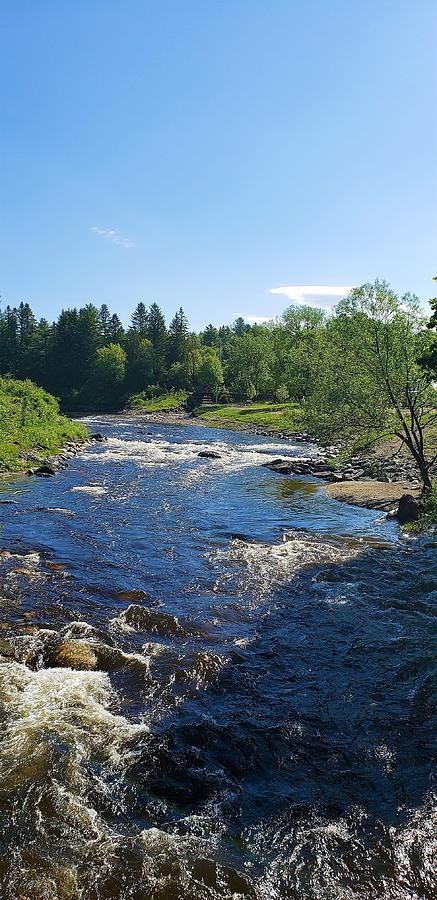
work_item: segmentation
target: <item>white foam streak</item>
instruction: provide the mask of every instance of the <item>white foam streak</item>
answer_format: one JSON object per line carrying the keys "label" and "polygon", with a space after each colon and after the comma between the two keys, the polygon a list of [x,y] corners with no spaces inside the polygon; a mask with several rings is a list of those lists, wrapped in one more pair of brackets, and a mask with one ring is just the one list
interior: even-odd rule
{"label": "white foam streak", "polygon": [[[269,457],[280,456],[284,458],[302,459],[307,457],[298,456],[296,452],[297,448],[289,443],[271,443],[264,445],[249,445],[243,444],[232,446],[225,442],[216,441],[212,442],[190,441],[183,443],[176,443],[160,439],[145,441],[110,438],[92,459],[98,463],[106,464],[112,462],[123,464],[127,461],[132,461],[141,467],[170,466],[180,466],[189,463],[193,464],[186,476],[191,480],[220,472],[235,471],[252,466],[259,466],[268,461]],[[212,451],[221,455],[218,459],[209,459],[199,457],[199,453]],[[75,488],[72,490],[87,490],[91,492],[92,486],[85,488]]]}

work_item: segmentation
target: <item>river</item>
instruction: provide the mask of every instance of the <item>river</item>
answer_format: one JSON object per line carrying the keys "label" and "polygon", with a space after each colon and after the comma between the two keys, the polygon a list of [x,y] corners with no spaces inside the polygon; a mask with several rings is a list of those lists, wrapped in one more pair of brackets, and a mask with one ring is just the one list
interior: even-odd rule
{"label": "river", "polygon": [[[395,524],[379,513],[331,501],[315,479],[281,477],[261,465],[276,457],[308,455],[310,447],[188,425],[152,425],[138,418],[95,417],[88,422],[109,440],[86,448],[55,478],[19,480],[2,488],[0,507],[0,591],[3,613],[0,636],[1,750],[0,811],[1,815],[0,896],[6,900],[281,900],[376,900],[411,900],[437,897],[435,748],[437,679],[436,649],[437,569],[435,541],[401,537]],[[198,457],[203,450],[217,450],[220,459]]]}

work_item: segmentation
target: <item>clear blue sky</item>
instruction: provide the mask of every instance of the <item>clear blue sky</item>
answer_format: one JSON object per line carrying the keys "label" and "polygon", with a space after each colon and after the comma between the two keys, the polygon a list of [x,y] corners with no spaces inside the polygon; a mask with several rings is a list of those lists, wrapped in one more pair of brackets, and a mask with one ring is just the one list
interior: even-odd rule
{"label": "clear blue sky", "polygon": [[127,322],[137,300],[158,301],[168,317],[182,303],[193,327],[233,320],[236,314],[277,315],[290,300],[269,290],[285,285],[352,285],[383,276],[399,291],[412,290],[425,301],[433,292],[431,277],[437,273],[437,166],[436,89],[437,5],[435,0],[116,0],[0,0],[1,168],[0,219],[0,290],[5,304],[28,300],[38,314],[53,318],[63,306],[105,302]]}

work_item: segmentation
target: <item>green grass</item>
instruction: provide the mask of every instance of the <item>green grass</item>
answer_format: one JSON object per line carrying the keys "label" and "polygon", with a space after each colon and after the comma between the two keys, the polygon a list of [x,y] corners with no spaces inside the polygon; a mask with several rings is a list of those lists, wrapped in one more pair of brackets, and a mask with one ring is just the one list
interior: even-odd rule
{"label": "green grass", "polygon": [[182,391],[178,392],[172,392],[150,399],[148,399],[141,394],[137,394],[130,397],[127,406],[130,410],[141,410],[145,412],[168,411],[174,411],[180,409],[185,403],[189,393]]}
{"label": "green grass", "polygon": [[84,440],[89,435],[86,427],[59,414],[59,407],[56,399],[41,388],[36,387],[32,382],[0,378],[0,473],[26,471],[32,463],[20,456],[20,452],[32,452],[42,460],[47,456],[56,454],[68,440]]}
{"label": "green grass", "polygon": [[303,409],[298,403],[292,402],[277,403],[265,402],[260,402],[245,406],[218,405],[214,406],[200,406],[193,413],[209,424],[218,427],[240,430],[244,430],[247,426],[259,428],[273,434],[279,433],[292,434],[299,430],[303,427]]}

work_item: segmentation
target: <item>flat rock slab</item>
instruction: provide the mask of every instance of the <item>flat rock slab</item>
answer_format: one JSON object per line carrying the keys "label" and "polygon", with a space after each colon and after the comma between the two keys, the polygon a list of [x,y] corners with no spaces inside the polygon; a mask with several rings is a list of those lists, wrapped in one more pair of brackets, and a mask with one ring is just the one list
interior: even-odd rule
{"label": "flat rock slab", "polygon": [[331,498],[344,502],[369,508],[381,509],[387,511],[392,509],[403,494],[410,494],[415,497],[420,496],[421,489],[419,484],[415,485],[405,481],[391,483],[374,480],[367,481],[352,481],[326,484],[325,491]]}

